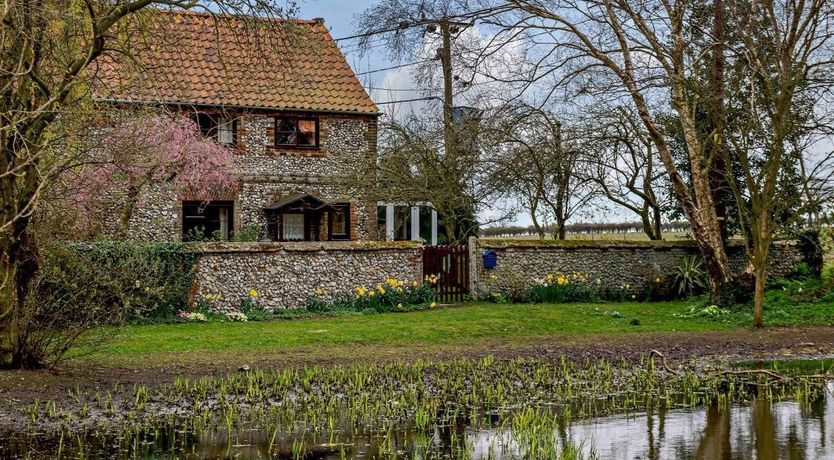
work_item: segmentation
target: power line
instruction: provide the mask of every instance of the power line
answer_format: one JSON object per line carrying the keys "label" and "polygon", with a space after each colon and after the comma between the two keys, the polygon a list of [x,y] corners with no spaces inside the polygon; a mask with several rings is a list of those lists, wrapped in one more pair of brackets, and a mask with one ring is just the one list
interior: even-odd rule
{"label": "power line", "polygon": [[365,86],[365,89],[380,91],[403,92],[415,92],[426,91],[428,90],[416,88],[389,88],[369,86]]}
{"label": "power line", "polygon": [[476,20],[481,14],[488,13],[494,13],[500,11],[505,11],[512,8],[505,6],[500,8],[493,7],[489,7],[474,11],[455,15],[451,15],[447,17],[438,19],[423,19],[409,23],[408,21],[401,22],[397,27],[375,30],[350,36],[335,38],[334,41],[337,42],[368,37],[381,34],[400,31],[406,29],[425,25],[434,24],[444,21],[455,22],[454,19],[463,19]]}
{"label": "power line", "polygon": [[413,62],[384,68],[377,69],[356,73],[354,74],[357,76],[367,75],[375,73],[407,67],[424,63],[430,62],[434,61],[431,59],[422,60]]}
{"label": "power line", "polygon": [[384,105],[402,103],[433,100],[439,100],[440,98],[436,96],[429,97],[415,98],[410,99],[398,100],[393,101],[377,102],[374,104],[379,105]]}

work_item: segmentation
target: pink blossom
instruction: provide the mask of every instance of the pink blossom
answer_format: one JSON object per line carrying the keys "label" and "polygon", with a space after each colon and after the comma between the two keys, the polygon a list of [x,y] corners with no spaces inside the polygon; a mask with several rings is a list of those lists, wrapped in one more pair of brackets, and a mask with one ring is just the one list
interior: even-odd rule
{"label": "pink blossom", "polygon": [[234,173],[233,150],[203,136],[194,121],[184,116],[167,114],[165,115],[140,116],[108,126],[93,128],[95,139],[88,164],[76,178],[75,197],[80,212],[90,218],[90,210],[98,208],[115,194],[127,194],[128,199],[140,200],[141,192],[153,184],[164,184],[171,189],[181,198],[209,201],[213,199],[227,198],[236,192],[237,180]]}

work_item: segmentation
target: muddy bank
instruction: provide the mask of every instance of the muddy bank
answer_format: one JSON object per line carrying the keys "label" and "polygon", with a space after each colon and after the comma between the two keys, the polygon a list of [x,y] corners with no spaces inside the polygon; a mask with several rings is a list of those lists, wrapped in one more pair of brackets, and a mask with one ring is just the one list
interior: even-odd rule
{"label": "muddy bank", "polygon": [[106,390],[144,385],[170,384],[177,377],[223,376],[238,371],[241,367],[256,368],[279,368],[291,366],[339,364],[404,360],[494,356],[498,359],[521,357],[544,359],[560,359],[564,356],[572,360],[583,361],[601,359],[635,362],[652,350],[660,350],[674,365],[720,365],[735,360],[809,356],[834,356],[834,327],[814,327],[677,333],[587,334],[554,338],[545,337],[516,342],[490,340],[478,346],[445,347],[344,345],[337,349],[296,350],[287,354],[278,349],[270,353],[260,352],[251,356],[225,356],[211,363],[190,363],[188,355],[184,354],[169,364],[157,366],[114,367],[100,364],[91,357],[66,362],[51,370],[26,371],[22,370],[0,371],[0,415],[10,415],[36,400],[71,398],[71,392]]}

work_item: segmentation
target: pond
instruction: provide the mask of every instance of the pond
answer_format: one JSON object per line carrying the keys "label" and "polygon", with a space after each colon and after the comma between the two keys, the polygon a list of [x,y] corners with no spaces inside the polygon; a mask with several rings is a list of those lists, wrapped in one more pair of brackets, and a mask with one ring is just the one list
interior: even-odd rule
{"label": "pond", "polygon": [[[404,459],[479,459],[566,458],[657,459],[834,458],[834,381],[819,385],[805,379],[763,387],[761,375],[704,380],[692,374],[676,378],[652,369],[646,372],[626,372],[630,365],[593,364],[586,368],[525,361],[484,365],[467,363],[363,369],[303,370],[296,374],[272,374],[215,381],[181,382],[167,393],[161,392],[136,409],[137,401],[147,390],[137,389],[131,393],[132,410],[126,404],[118,417],[104,418],[95,406],[107,407],[107,395],[75,395],[68,407],[79,408],[90,422],[48,404],[38,404],[44,418],[60,420],[57,424],[32,425],[26,432],[8,433],[0,438],[0,458],[71,456],[87,458],[161,458]],[[170,406],[171,398],[188,401],[194,394],[215,402]],[[785,370],[791,367],[766,363],[742,364],[744,368]],[[804,371],[820,370],[816,363],[805,363]],[[514,383],[516,392],[495,395],[486,388],[510,392]],[[351,389],[366,388],[359,401]],[[250,395],[229,403],[244,391]],[[459,380],[469,372],[469,381]],[[537,383],[528,385],[525,376]]]}

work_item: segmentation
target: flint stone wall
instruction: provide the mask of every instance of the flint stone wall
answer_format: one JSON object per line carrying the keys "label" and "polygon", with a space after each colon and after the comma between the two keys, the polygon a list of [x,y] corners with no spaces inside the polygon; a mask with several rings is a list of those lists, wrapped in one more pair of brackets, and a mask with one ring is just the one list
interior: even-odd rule
{"label": "flint stone wall", "polygon": [[319,289],[327,300],[337,293],[351,292],[358,286],[374,286],[388,278],[404,280],[420,280],[422,276],[422,245],[410,242],[295,242],[291,243],[237,243],[233,244],[215,243],[202,245],[194,249],[200,255],[197,262],[194,294],[197,299],[207,294],[221,294],[221,300],[214,303],[214,308],[219,311],[236,311],[252,289],[258,292],[259,301],[265,309],[300,308],[305,306],[309,297],[314,296]]}
{"label": "flint stone wall", "polygon": [[[320,148],[313,150],[281,148],[273,145],[273,114],[240,114],[239,151],[234,157],[234,170],[227,173],[237,175],[240,189],[232,196],[181,197],[166,184],[155,184],[145,189],[129,222],[130,230],[128,239],[135,241],[181,241],[182,200],[222,199],[234,201],[234,226],[239,229],[252,225],[263,226],[266,221],[263,208],[280,198],[296,193],[308,193],[330,202],[352,202],[355,206],[351,219],[356,233],[351,238],[363,240],[375,239],[376,213],[375,203],[364,203],[356,199],[358,191],[339,185],[344,175],[359,162],[367,162],[376,156],[377,121],[373,116],[320,115]],[[102,232],[107,235],[114,235],[113,222],[104,222]]]}
{"label": "flint stone wall", "polygon": [[[551,273],[571,274],[575,272],[586,274],[592,282],[598,279],[602,285],[614,288],[629,286],[628,292],[641,293],[654,279],[672,277],[684,256],[696,256],[700,254],[696,243],[688,241],[666,241],[662,242],[568,241],[495,240],[471,238],[470,245],[471,292],[475,295],[502,287],[507,282],[522,282],[531,287],[535,279],[540,279]],[[776,277],[787,275],[797,263],[805,260],[794,244],[787,242],[777,242],[771,247],[769,276]],[[728,249],[731,266],[736,273],[746,268],[747,261],[744,247],[740,244],[734,244]],[[487,249],[497,253],[497,266],[489,271],[483,267],[482,255]]]}

